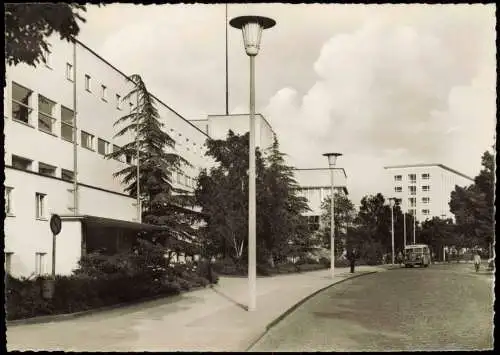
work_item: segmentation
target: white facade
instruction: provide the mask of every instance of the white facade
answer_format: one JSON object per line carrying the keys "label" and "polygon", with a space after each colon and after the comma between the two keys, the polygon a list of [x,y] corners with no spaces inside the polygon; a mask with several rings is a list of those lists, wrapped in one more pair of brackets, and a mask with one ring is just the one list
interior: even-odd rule
{"label": "white facade", "polygon": [[[228,131],[232,130],[235,134],[242,135],[249,132],[249,114],[234,114],[230,115],[208,115],[207,120],[200,120],[190,121],[210,136],[213,139],[226,139]],[[255,140],[256,146],[264,150],[272,146],[274,133],[271,126],[261,114],[255,114],[255,129],[256,133]]]}
{"label": "white facade", "polygon": [[453,214],[450,212],[449,205],[451,194],[456,185],[463,187],[473,183],[473,179],[459,172],[449,168],[441,164],[420,164],[416,165],[407,165],[389,166],[385,167],[388,173],[392,189],[392,196],[402,200],[402,210],[412,214],[416,213],[417,221],[424,221],[433,217],[454,218]]}
{"label": "white facade", "polygon": [[[308,222],[313,229],[319,228],[321,224],[320,217],[322,213],[321,206],[322,201],[331,195],[331,170],[327,168],[319,168],[315,169],[294,169],[294,173],[295,179],[300,186],[299,195],[304,197],[308,200],[308,205],[311,210],[303,214],[308,218]],[[347,182],[347,176],[344,169],[334,169],[334,193],[348,195]]]}
{"label": "white facade", "polygon": [[[52,214],[69,215],[74,213],[130,221],[135,221],[137,217],[135,200],[126,194],[119,178],[112,175],[134,161],[132,157],[123,157],[120,161],[105,158],[104,154],[112,151],[114,145],[120,146],[133,140],[134,136],[113,137],[121,127],[112,127],[115,121],[129,112],[136,99],[123,102],[122,98],[132,89],[131,83],[124,74],[79,42],[75,44],[53,38],[48,65],[40,64],[35,68],[24,64],[6,68],[6,85],[4,89],[5,162],[5,196],[9,206],[4,224],[5,242],[5,251],[12,274],[27,276],[33,273],[50,273],[52,260],[52,238],[48,221]],[[213,164],[205,155],[205,143],[208,136],[162,102],[156,100],[158,110],[166,132],[176,141],[175,151],[191,163],[193,167],[184,167],[182,172],[173,176],[174,185],[189,192],[194,189],[199,170]],[[76,243],[78,229],[63,221],[59,250],[66,256],[57,261],[57,273],[69,273],[76,266],[75,262],[81,253],[81,242]],[[76,111],[77,133],[77,162],[78,208],[75,212],[73,197],[74,155],[72,137],[73,111]],[[74,59],[74,48],[76,53],[76,63]]]}

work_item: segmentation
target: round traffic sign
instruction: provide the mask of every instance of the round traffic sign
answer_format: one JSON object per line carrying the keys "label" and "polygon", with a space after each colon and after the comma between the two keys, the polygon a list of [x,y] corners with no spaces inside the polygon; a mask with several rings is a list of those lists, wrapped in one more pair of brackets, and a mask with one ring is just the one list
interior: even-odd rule
{"label": "round traffic sign", "polygon": [[50,223],[50,227],[53,234],[56,235],[60,233],[61,229],[61,217],[56,214],[55,214],[51,216]]}

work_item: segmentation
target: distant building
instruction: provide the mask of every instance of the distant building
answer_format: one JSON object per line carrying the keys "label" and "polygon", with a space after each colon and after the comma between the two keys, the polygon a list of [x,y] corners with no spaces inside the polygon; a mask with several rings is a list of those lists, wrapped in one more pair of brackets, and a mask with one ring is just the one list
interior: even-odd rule
{"label": "distant building", "polygon": [[[232,114],[228,115],[208,115],[206,120],[191,120],[190,122],[192,123],[213,139],[226,139],[228,131],[231,130],[238,135],[243,135],[249,132],[249,114]],[[255,138],[256,147],[259,147],[263,151],[272,146],[274,132],[271,126],[262,114],[256,113],[255,116],[255,129],[256,133]]]}
{"label": "distant building", "polygon": [[392,196],[401,199],[403,211],[417,216],[417,221],[423,221],[433,217],[452,218],[454,217],[449,208],[450,196],[456,185],[464,187],[473,183],[473,179],[466,175],[450,168],[442,164],[417,164],[413,165],[401,165],[389,166],[383,167],[387,170],[392,190]]}
{"label": "distant building", "polygon": [[[312,210],[304,214],[307,218],[311,230],[318,230],[321,226],[320,216],[322,215],[321,204],[325,198],[331,196],[331,180],[330,169],[326,168],[317,168],[313,169],[294,169],[295,178],[299,185],[299,195],[305,197],[308,201],[308,206]],[[346,182],[347,180],[347,176],[344,169],[334,169],[334,190],[335,194],[349,195]]]}

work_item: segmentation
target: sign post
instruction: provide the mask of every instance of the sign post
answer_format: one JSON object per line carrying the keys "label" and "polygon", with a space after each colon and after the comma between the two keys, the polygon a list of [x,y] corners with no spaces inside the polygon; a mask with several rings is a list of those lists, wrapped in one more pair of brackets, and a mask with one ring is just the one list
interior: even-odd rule
{"label": "sign post", "polygon": [[61,229],[61,218],[57,214],[53,214],[51,217],[50,222],[50,228],[52,232],[53,236],[52,247],[52,278],[55,279],[55,274],[56,246],[56,236],[60,233]]}
{"label": "sign post", "polygon": [[41,287],[42,289],[42,297],[45,299],[52,299],[55,291],[55,271],[56,249],[56,236],[60,233],[61,229],[61,217],[55,214],[51,216],[49,224],[53,235],[52,246],[52,277],[47,279],[42,279]]}

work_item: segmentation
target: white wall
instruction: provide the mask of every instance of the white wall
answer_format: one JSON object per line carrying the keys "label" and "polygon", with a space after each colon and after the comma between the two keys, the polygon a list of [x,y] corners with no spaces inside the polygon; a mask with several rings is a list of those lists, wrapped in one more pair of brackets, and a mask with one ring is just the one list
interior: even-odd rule
{"label": "white wall", "polygon": [[[35,192],[47,193],[47,218],[53,213],[64,215],[73,214],[72,183],[60,180],[62,169],[74,170],[73,143],[61,138],[61,106],[74,110],[74,82],[66,78],[66,62],[75,65],[73,58],[73,45],[54,36],[50,40],[52,53],[49,57],[49,66],[40,63],[36,68],[22,64],[6,68],[6,86],[4,92],[5,164],[11,165],[12,154],[33,160],[31,170],[37,173],[39,161],[56,167],[55,179],[7,168],[5,185],[13,187],[12,198],[16,216],[7,217],[4,228],[6,252],[13,252],[11,266],[15,275],[28,275],[35,270],[35,252],[45,252],[45,271],[50,271],[52,240],[47,220],[36,220],[35,215]],[[86,186],[79,185],[79,215],[83,214],[132,221],[136,219],[135,199],[123,195],[125,189],[119,178],[112,177],[114,173],[129,165],[125,161],[107,160],[97,152],[98,137],[109,142],[109,153],[113,144],[120,146],[135,139],[132,134],[122,137],[114,137],[120,128],[112,126],[118,118],[130,112],[130,103],[122,101],[118,108],[116,94],[122,98],[133,88],[125,75],[78,42],[76,48],[76,67],[78,182]],[[163,103],[157,101],[157,107],[165,129],[176,142],[175,151],[189,161],[192,166],[184,165],[180,182],[174,173],[174,186],[191,192],[200,169],[214,163],[205,156],[207,135]],[[12,119],[12,81],[33,91],[29,105],[32,109],[29,126]],[[55,119],[52,134],[40,131],[38,125],[38,95],[42,95],[56,103],[53,115]],[[81,237],[77,227],[70,227],[60,252],[68,253],[61,260],[60,270],[69,270],[73,267],[76,250],[80,250],[80,243],[75,242]],[[81,147],[81,130],[94,136],[92,150]],[[91,77],[90,93],[85,86],[85,74]],[[106,86],[106,102],[102,98],[101,84]],[[128,100],[135,105],[135,97]],[[183,176],[191,177],[188,182]]]}
{"label": "white wall", "polygon": [[[462,186],[471,185],[473,181],[440,166],[436,164],[437,165],[402,167],[391,167],[387,168],[388,178],[392,185],[391,196],[402,199],[402,208],[406,211],[413,208],[409,206],[409,198],[416,198],[417,221],[422,221],[435,217],[455,218],[449,209],[449,204],[451,193],[454,189],[455,185]],[[416,195],[410,195],[408,186],[409,184],[408,174],[416,174]],[[430,203],[425,205],[422,201],[422,197],[430,197]],[[395,182],[394,175],[402,175],[402,182]],[[428,180],[421,179],[424,173],[431,174]],[[430,186],[430,191],[424,192],[422,188],[425,185]],[[401,186],[403,191],[399,192],[394,191],[396,186]],[[424,215],[422,209],[429,209],[429,215]]]}
{"label": "white wall", "polygon": [[[301,189],[299,192],[300,195],[306,197],[308,200],[308,205],[311,211],[304,214],[308,216],[317,215],[321,215],[321,204],[324,199],[331,194],[331,186],[330,169],[294,169],[294,176]],[[334,170],[334,176],[335,194],[344,194],[344,188],[347,188],[346,184],[347,180],[342,170]]]}
{"label": "white wall", "polygon": [[63,220],[62,221],[60,234],[56,236],[56,274],[61,275],[70,275],[74,269],[78,268],[78,263],[82,255],[81,242],[82,244],[82,230],[81,221],[77,220]]}
{"label": "white wall", "polygon": [[[208,115],[208,134],[213,139],[226,139],[228,131],[232,130],[235,134],[242,135],[249,132],[249,114],[236,114],[234,115]],[[256,135],[255,140],[256,146],[260,148],[263,151],[272,146],[274,133],[271,126],[261,114],[255,114],[255,121]]]}

